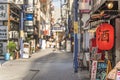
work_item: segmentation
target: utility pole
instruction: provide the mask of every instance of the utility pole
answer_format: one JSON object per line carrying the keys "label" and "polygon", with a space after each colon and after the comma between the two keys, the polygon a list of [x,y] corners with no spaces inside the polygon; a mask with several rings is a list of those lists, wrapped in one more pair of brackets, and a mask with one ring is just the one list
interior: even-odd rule
{"label": "utility pole", "polygon": [[24,48],[23,44],[24,32],[24,27],[23,29],[24,25],[24,4],[22,4],[21,7],[22,7],[21,14],[21,20],[20,24],[21,22],[20,27],[20,57],[23,58],[23,55],[22,57],[23,53],[23,46]]}
{"label": "utility pole", "polygon": [[78,37],[77,39],[78,35],[78,0],[74,0],[74,72],[78,72]]}

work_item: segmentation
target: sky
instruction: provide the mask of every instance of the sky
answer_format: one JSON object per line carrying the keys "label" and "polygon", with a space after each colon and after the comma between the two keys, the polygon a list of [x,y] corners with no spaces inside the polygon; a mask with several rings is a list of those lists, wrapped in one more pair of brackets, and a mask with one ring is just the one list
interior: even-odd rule
{"label": "sky", "polygon": [[[55,7],[60,7],[60,0],[53,0],[53,3]],[[63,0],[62,0],[62,4],[63,2]]]}
{"label": "sky", "polygon": [[[52,2],[54,6],[55,10],[54,13],[55,11],[54,16],[56,22],[60,17],[61,13],[60,12],[60,0],[53,0],[53,2]],[[63,0],[62,0],[62,4],[63,4]]]}

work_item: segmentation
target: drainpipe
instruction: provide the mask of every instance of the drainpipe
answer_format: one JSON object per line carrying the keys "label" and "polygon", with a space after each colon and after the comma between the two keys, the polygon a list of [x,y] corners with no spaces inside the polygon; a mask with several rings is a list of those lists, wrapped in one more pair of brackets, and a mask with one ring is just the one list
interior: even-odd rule
{"label": "drainpipe", "polygon": [[74,0],[74,72],[77,73],[78,71],[78,62],[77,57],[78,59],[78,37],[77,39],[78,35],[78,0]]}

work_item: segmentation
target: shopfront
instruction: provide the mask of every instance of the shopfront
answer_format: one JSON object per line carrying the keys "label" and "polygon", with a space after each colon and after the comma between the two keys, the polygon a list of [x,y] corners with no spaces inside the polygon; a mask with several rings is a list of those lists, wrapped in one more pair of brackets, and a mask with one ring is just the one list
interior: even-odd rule
{"label": "shopfront", "polygon": [[[91,80],[105,80],[106,77],[110,71],[115,65],[119,60],[120,59],[119,56],[120,51],[118,50],[119,48],[119,41],[120,35],[119,37],[120,29],[118,26],[120,24],[118,10],[119,12],[118,6],[118,2],[120,2],[116,0],[111,2],[112,1],[106,0],[100,0],[96,2],[95,2],[93,6],[94,7],[92,11],[91,16],[89,20],[89,24],[91,25],[89,30],[88,31],[94,30],[93,34],[95,35],[95,36],[89,39],[90,43],[91,44],[89,48],[90,56],[90,68]],[[109,2],[111,6],[108,6]],[[99,76],[100,75],[102,76]]]}

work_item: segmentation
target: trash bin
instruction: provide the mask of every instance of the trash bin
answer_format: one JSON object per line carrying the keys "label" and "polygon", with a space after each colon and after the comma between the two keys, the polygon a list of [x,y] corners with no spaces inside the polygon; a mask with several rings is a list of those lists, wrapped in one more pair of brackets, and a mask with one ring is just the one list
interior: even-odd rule
{"label": "trash bin", "polygon": [[11,54],[7,53],[5,55],[5,60],[10,60],[10,55]]}

